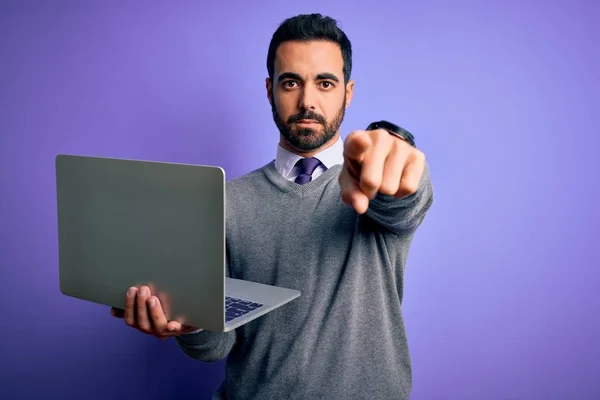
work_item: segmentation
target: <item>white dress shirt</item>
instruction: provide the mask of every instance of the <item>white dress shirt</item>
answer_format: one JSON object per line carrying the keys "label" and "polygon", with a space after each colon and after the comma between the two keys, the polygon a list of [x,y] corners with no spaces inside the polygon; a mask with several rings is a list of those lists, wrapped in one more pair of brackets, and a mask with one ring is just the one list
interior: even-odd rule
{"label": "white dress shirt", "polygon": [[[313,156],[321,162],[321,163],[313,173],[311,178],[314,180],[326,170],[337,164],[343,164],[343,142],[341,138],[338,138],[335,143],[326,149]],[[281,175],[288,180],[293,181],[296,179],[299,174],[299,168],[295,165],[303,157],[289,151],[278,144],[275,162],[275,166]]]}

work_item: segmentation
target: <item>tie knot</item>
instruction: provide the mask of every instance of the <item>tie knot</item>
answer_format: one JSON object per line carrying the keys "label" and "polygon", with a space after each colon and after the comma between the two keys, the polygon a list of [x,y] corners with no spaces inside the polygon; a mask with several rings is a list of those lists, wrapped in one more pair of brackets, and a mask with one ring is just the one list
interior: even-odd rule
{"label": "tie knot", "polygon": [[319,165],[321,162],[316,158],[312,157],[310,158],[304,158],[299,160],[296,165],[298,166],[300,171],[298,172],[302,175],[312,175],[315,170]]}

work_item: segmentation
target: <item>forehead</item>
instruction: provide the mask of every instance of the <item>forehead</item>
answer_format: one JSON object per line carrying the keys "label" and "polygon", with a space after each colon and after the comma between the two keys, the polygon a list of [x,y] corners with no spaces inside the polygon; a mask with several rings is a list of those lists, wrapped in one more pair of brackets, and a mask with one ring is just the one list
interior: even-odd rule
{"label": "forehead", "polygon": [[343,59],[340,47],[336,43],[328,41],[311,41],[307,42],[289,41],[281,44],[277,50],[274,66],[276,75],[286,72],[293,72],[302,75],[304,74],[333,73],[337,75],[341,75],[343,71]]}

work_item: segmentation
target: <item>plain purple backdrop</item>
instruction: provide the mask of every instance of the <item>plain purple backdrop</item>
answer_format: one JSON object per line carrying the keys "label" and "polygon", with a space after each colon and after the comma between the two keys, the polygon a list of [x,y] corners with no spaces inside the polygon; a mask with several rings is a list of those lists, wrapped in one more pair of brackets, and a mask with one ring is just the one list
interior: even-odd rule
{"label": "plain purple backdrop", "polygon": [[54,156],[64,153],[221,165],[231,179],[273,160],[278,137],[264,90],[266,52],[270,36],[283,19],[298,13],[319,12],[336,17],[354,44],[355,97],[342,127],[344,136],[376,119],[389,119],[413,131],[431,166],[437,200],[416,238],[409,259],[404,308],[414,370],[413,399],[600,399],[599,202],[600,27],[600,7],[596,1],[509,1],[339,2],[215,1],[134,2],[130,1],[1,1],[0,8],[0,398],[126,399],[207,398],[223,377],[223,363],[205,364],[186,358],[173,341],[159,341],[129,329],[106,308],[61,296],[58,287]]}

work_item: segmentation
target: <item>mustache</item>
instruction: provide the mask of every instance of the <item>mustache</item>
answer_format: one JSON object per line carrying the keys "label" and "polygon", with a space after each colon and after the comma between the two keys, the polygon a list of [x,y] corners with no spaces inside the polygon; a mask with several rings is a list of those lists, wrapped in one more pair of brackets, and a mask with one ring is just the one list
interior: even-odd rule
{"label": "mustache", "polygon": [[325,118],[322,116],[312,111],[308,110],[292,116],[288,118],[288,124],[289,124],[302,120],[313,120],[323,125],[327,124],[326,123]]}

